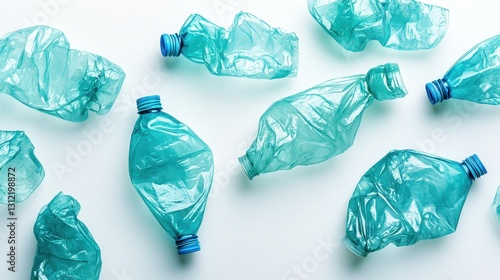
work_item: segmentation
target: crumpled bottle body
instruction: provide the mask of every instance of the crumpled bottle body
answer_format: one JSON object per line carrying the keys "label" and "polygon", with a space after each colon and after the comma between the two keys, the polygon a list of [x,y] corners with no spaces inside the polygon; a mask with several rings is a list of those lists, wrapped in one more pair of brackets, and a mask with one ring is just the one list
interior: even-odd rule
{"label": "crumpled bottle body", "polygon": [[497,190],[497,192],[495,196],[494,200],[491,205],[491,209],[498,222],[500,223],[500,185]]}
{"label": "crumpled bottle body", "polygon": [[433,105],[450,98],[465,100],[477,103],[484,104],[496,105],[500,104],[500,81],[498,77],[500,74],[500,35],[497,35],[476,45],[461,57],[448,71],[443,78],[427,84],[426,88],[429,99]]}
{"label": "crumpled bottle body", "polygon": [[17,203],[25,201],[36,189],[42,181],[45,175],[43,167],[34,154],[34,146],[24,132],[20,131],[0,131],[0,204]]}
{"label": "crumpled bottle body", "polygon": [[294,168],[295,166],[315,164],[331,158],[345,151],[352,145],[364,111],[376,99],[380,101],[398,98],[405,96],[406,92],[397,64],[385,64],[373,68],[366,74],[334,79],[325,82],[300,93],[287,97],[276,102],[262,115],[260,119],[257,137],[245,154],[240,159],[240,163],[250,179],[259,174]]}
{"label": "crumpled bottle body", "polygon": [[93,111],[99,114],[105,114],[110,110],[120,90],[125,77],[123,70],[118,66],[100,56],[86,52],[71,49],[68,41],[61,31],[45,26],[36,26],[18,30],[7,35],[0,40],[0,92],[11,96],[26,105],[41,112],[55,116],[65,120],[76,122],[87,120],[89,111]]}
{"label": "crumpled bottle body", "polygon": [[277,28],[273,28],[263,21],[248,13],[241,12],[236,15],[232,26],[227,30],[214,24],[198,14],[191,15],[186,21],[181,29],[179,34],[182,39],[182,54],[193,62],[204,64],[212,74],[222,76],[231,76],[261,79],[271,79],[297,76],[298,66],[298,39],[295,33],[287,33]]}
{"label": "crumpled bottle body", "polygon": [[362,1],[346,0],[309,0],[308,5],[311,14],[330,36],[334,38],[342,47],[350,51],[357,52],[364,50],[368,42],[372,40],[379,41],[382,46],[400,50],[410,50],[429,49],[437,46],[446,33],[448,24],[448,10],[435,5],[424,4],[414,0],[391,0],[387,1],[375,0]]}
{"label": "crumpled bottle body", "polygon": [[[420,152],[411,150],[394,150],[389,153],[366,172],[357,184],[348,206],[346,228],[346,236],[343,240],[344,244],[357,255],[365,257],[370,253],[381,249],[392,243],[397,246],[409,246],[421,240],[437,238],[455,232],[464,203],[470,189],[473,179],[464,163],[460,163]],[[486,173],[485,169],[479,176]]]}
{"label": "crumpled bottle body", "polygon": [[100,249],[88,229],[77,217],[80,210],[80,205],[77,200],[70,196],[60,192],[45,206],[41,210],[34,225],[34,233],[38,243],[31,275],[31,280],[49,279],[98,280],[102,265]]}
{"label": "crumpled bottle body", "polygon": [[129,155],[129,170],[132,183],[149,209],[168,234],[177,241],[186,236],[195,236],[201,224],[203,217],[208,195],[212,184],[214,168],[212,152],[208,146],[187,126],[171,116],[160,111],[140,115],[136,123],[132,134]]}

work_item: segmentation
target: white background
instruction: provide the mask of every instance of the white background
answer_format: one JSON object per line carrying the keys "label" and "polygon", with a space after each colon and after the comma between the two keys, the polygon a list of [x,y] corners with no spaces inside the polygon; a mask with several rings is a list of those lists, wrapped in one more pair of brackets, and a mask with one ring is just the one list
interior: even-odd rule
{"label": "white background", "polygon": [[[0,204],[0,279],[28,279],[35,254],[36,243],[32,230],[38,211],[61,190],[75,197],[83,206],[79,218],[87,225],[101,249],[103,262],[101,280],[208,279],[236,280],[325,279],[432,279],[440,280],[500,279],[500,230],[489,208],[500,180],[499,136],[500,108],[453,100],[432,107],[425,96],[424,83],[441,77],[458,58],[475,44],[498,33],[498,5],[496,1],[426,1],[450,8],[450,26],[442,43],[430,51],[401,52],[382,48],[378,43],[371,44],[362,53],[350,53],[344,50],[322,30],[309,14],[306,1],[251,0],[119,1],[36,0],[30,1],[3,1],[0,5],[0,35],[28,25],[41,23],[62,29],[74,48],[99,54],[122,66],[128,75],[116,104],[109,114],[99,117],[93,115],[84,123],[71,123],[30,109],[6,95],[0,95],[0,130],[25,130],[36,147],[36,154],[45,167],[46,177],[37,191],[17,208],[18,230],[17,273],[6,272],[7,207]],[[390,150],[406,148],[420,149],[458,162],[476,152],[490,172],[474,184],[464,207],[457,232],[441,239],[421,242],[411,247],[396,248],[392,245],[363,259],[357,258],[339,243],[344,234],[346,207],[352,192],[362,174]],[[259,117],[273,101],[306,89],[331,78],[364,73],[370,68],[387,62],[399,63],[409,95],[399,100],[373,104],[366,112],[354,144],[347,152],[322,164],[259,176],[249,182],[236,161],[255,137]],[[136,118],[135,98],[150,94],[160,94],[166,111],[188,125],[208,143],[214,152],[216,166],[214,183],[199,236],[203,251],[179,258],[173,241],[158,224],[139,197],[129,181],[127,160],[130,135]],[[182,57],[165,59],[159,53],[159,34],[177,32],[190,13],[200,13],[217,24],[228,27],[239,10],[251,12],[273,26],[296,32],[300,40],[300,65],[298,77],[269,81],[213,76],[201,65],[195,64]],[[62,165],[72,172],[61,173],[54,167]],[[103,132],[101,125],[112,127]]]}

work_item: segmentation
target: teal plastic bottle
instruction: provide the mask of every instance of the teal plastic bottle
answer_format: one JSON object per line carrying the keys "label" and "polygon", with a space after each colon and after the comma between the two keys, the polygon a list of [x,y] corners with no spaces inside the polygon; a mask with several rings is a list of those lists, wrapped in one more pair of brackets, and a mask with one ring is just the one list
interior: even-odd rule
{"label": "teal plastic bottle", "polygon": [[298,66],[298,39],[295,33],[288,33],[278,28],[274,28],[252,14],[240,12],[236,15],[232,26],[227,30],[212,23],[200,15],[196,14],[189,16],[178,34],[163,34],[160,39],[161,52],[163,56],[178,56],[182,53],[185,57],[194,62],[204,64],[212,74],[220,76],[230,76],[260,79],[272,79],[297,76]]}
{"label": "teal plastic bottle", "polygon": [[347,214],[346,235],[343,241],[344,245],[358,256],[365,257],[370,253],[380,250],[392,243],[398,247],[412,245],[421,240],[438,238],[455,232],[464,203],[474,180],[487,173],[486,169],[476,155],[467,158],[461,163],[413,150],[392,150],[365,173],[359,182],[349,202]]}
{"label": "teal plastic bottle", "polygon": [[491,209],[493,213],[493,214],[499,223],[500,223],[500,185],[497,189],[497,192],[495,196],[494,200],[491,205]]}
{"label": "teal plastic bottle", "polygon": [[0,204],[6,204],[19,203],[25,201],[38,187],[41,183],[45,175],[43,167],[37,158],[34,153],[34,146],[26,134],[22,131],[0,131]]}
{"label": "teal plastic bottle", "polygon": [[329,159],[345,151],[352,145],[363,115],[364,110],[370,106],[374,100],[382,101],[404,97],[407,93],[397,64],[385,64],[370,69],[366,75],[364,74],[330,80],[304,91],[277,101],[261,116],[257,136],[245,155],[239,158],[240,164],[250,179],[263,173],[292,169],[296,166],[316,164]]}
{"label": "teal plastic bottle", "polygon": [[484,104],[496,105],[500,104],[500,83],[498,78],[500,74],[500,34],[478,44],[462,56],[448,71],[443,78],[426,84],[426,90],[429,100],[433,105],[451,98],[465,100],[477,103]]}
{"label": "teal plastic bottle", "polygon": [[41,112],[55,116],[68,121],[77,122],[86,120],[90,110],[100,115],[107,113],[111,108],[121,88],[126,75],[120,67],[100,56],[86,52],[70,49],[70,45],[63,33],[59,30],[44,26],[34,26],[13,32],[0,39],[0,92],[11,96],[26,105]]}
{"label": "teal plastic bottle", "polygon": [[438,6],[423,3],[413,0],[368,0],[364,1],[346,0],[308,0],[309,11],[313,17],[331,37],[335,39],[346,50],[357,52],[364,50],[369,41],[376,40],[384,47],[401,50],[414,50],[429,49],[437,46],[446,33],[448,25],[448,10]]}
{"label": "teal plastic bottle", "polygon": [[159,96],[155,95],[141,98],[137,100],[137,104],[139,116],[132,134],[129,155],[129,172],[132,183],[141,197],[160,224],[175,241],[180,255],[196,252],[200,250],[197,233],[202,221],[207,200],[213,179],[214,166],[212,153],[210,149],[191,129],[168,114],[163,113]]}
{"label": "teal plastic bottle", "polygon": [[80,204],[71,196],[65,195],[61,191],[45,206],[41,210],[35,223],[34,230],[35,237],[37,241],[37,247],[30,280],[53,279],[94,280],[99,280],[102,263],[100,249],[86,226],[77,217],[80,210]]}

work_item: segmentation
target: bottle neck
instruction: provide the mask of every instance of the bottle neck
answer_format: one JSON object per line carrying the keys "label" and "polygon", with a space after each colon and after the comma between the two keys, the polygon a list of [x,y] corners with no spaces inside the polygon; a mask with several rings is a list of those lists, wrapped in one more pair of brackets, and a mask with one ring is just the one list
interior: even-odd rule
{"label": "bottle neck", "polygon": [[467,172],[470,177],[473,181],[479,178],[487,173],[487,171],[481,161],[476,154],[473,155],[465,159],[462,163],[462,165]]}
{"label": "bottle neck", "polygon": [[439,79],[432,82],[426,84],[426,92],[429,100],[433,105],[439,103],[443,101],[451,98],[451,90],[448,83],[447,84],[446,80]]}
{"label": "bottle neck", "polygon": [[158,112],[162,110],[161,101],[159,96],[158,95],[154,95],[152,96],[148,96],[137,99],[136,103],[137,103],[138,114],[142,115],[145,114],[154,112]]}
{"label": "bottle neck", "polygon": [[177,57],[181,54],[182,48],[182,38],[179,34],[175,33],[176,34],[165,34],[161,35],[160,40],[160,44],[161,52],[164,57],[168,57],[172,56]]}
{"label": "bottle neck", "polygon": [[380,101],[394,99],[404,97],[407,93],[405,86],[400,73],[399,66],[394,63],[387,63],[389,64],[380,65],[369,70],[367,74],[365,79],[367,84],[368,90],[376,99]]}

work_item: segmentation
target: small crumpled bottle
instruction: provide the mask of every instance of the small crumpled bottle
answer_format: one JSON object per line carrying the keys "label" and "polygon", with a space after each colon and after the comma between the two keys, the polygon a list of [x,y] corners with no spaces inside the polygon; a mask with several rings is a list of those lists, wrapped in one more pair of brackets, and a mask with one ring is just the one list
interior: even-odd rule
{"label": "small crumpled bottle", "polygon": [[448,24],[448,10],[435,5],[424,4],[414,0],[390,0],[386,1],[376,0],[357,1],[353,0],[308,0],[308,4],[310,13],[329,35],[335,39],[342,47],[350,51],[357,52],[364,50],[368,42],[372,40],[379,41],[382,46],[389,48],[401,50],[412,50],[429,49],[437,46],[446,33]]}
{"label": "small crumpled bottle", "polygon": [[426,84],[426,89],[427,95],[431,104],[435,104],[451,98],[465,100],[483,104],[497,105],[500,104],[500,81],[498,78],[500,74],[500,34],[478,44],[471,49],[460,58],[448,71],[443,78]]}
{"label": "small crumpled bottle", "polygon": [[383,101],[403,97],[407,93],[397,64],[386,64],[370,69],[366,75],[362,74],[343,78],[332,79],[307,90],[277,101],[261,116],[257,137],[244,156],[239,158],[240,163],[250,179],[260,174],[282,170],[287,170],[299,165],[309,165],[325,161],[345,151],[352,145],[363,115],[364,110],[371,105],[374,100]]}
{"label": "small crumpled bottle", "polygon": [[45,26],[35,26],[13,32],[0,39],[0,91],[13,97],[24,104],[41,112],[55,116],[68,121],[79,122],[88,119],[88,111],[93,111],[100,115],[107,113],[111,108],[120,90],[125,77],[123,70],[118,66],[100,56],[86,52],[71,49],[68,41],[61,31]]}
{"label": "small crumpled bottle", "polygon": [[495,196],[494,200],[491,205],[491,209],[498,222],[500,223],[500,185],[497,189],[497,192]]}
{"label": "small crumpled bottle", "polygon": [[212,153],[209,147],[188,127],[171,116],[163,112],[159,96],[155,95],[141,98],[137,100],[137,104],[139,116],[132,134],[129,155],[129,173],[133,185],[147,206],[164,229],[176,242],[179,255],[189,254],[200,250],[197,233],[201,225],[208,196],[213,179],[214,166]]}
{"label": "small crumpled bottle", "polygon": [[41,210],[34,225],[34,233],[38,244],[31,275],[31,280],[50,279],[96,280],[99,279],[102,263],[100,250],[88,229],[77,217],[80,210],[80,204],[72,196],[66,195],[60,192],[45,206]]}
{"label": "small crumpled bottle", "polygon": [[359,182],[349,202],[346,226],[346,236],[343,240],[344,245],[357,255],[365,258],[369,253],[377,251],[392,243],[397,246],[409,246],[421,240],[437,238],[455,232],[461,211],[473,181],[488,172],[476,155],[467,158],[461,163],[413,150],[392,150],[365,173]]}
{"label": "small crumpled bottle", "polygon": [[9,204],[23,202],[35,191],[42,181],[45,175],[43,167],[34,154],[34,147],[27,135],[22,131],[0,131],[0,204]]}
{"label": "small crumpled bottle", "polygon": [[212,23],[200,15],[196,14],[189,16],[178,34],[162,34],[160,41],[162,56],[179,56],[181,53],[191,61],[204,64],[212,74],[222,76],[231,76],[261,79],[271,79],[296,76],[298,65],[298,39],[295,33],[287,33],[280,29],[271,27],[263,21],[251,14],[241,12],[236,15],[232,26],[227,30]]}

